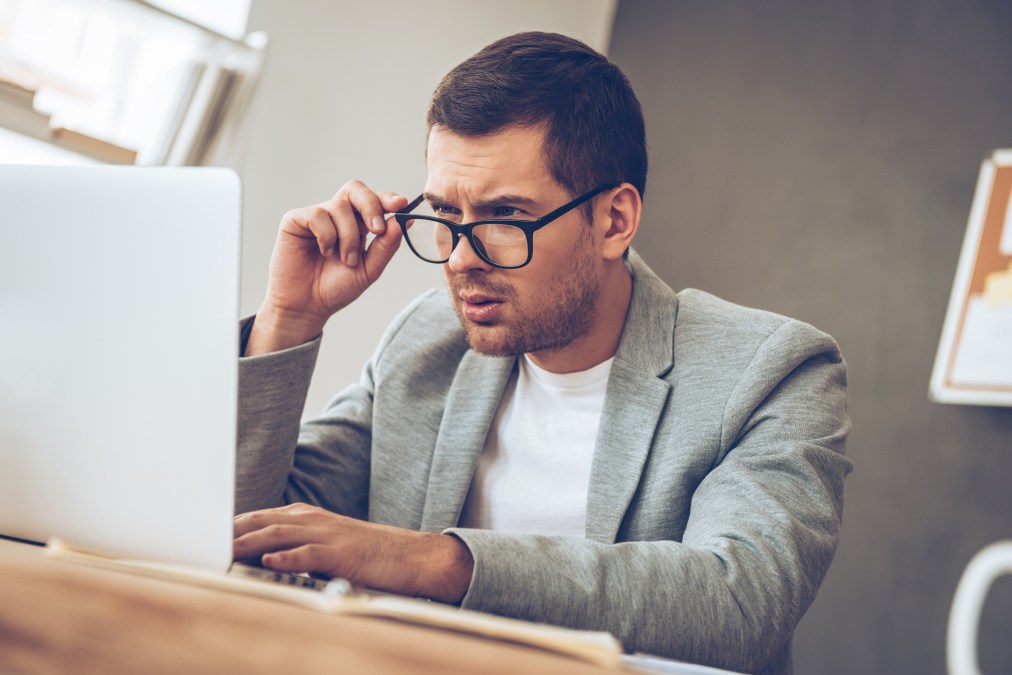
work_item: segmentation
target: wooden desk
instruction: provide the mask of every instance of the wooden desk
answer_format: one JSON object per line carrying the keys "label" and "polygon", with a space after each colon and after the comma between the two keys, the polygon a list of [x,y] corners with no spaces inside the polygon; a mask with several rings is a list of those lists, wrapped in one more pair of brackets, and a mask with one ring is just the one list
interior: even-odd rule
{"label": "wooden desk", "polygon": [[379,619],[328,615],[276,602],[94,568],[45,558],[41,548],[0,539],[0,672],[7,673],[343,673],[394,675],[424,673],[595,674],[616,672],[538,650]]}

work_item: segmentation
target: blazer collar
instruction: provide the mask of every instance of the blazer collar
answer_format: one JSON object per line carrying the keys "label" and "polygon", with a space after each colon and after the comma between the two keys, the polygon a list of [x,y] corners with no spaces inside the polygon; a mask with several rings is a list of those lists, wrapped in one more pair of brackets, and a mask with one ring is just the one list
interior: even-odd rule
{"label": "blazer collar", "polygon": [[464,502],[470,486],[477,458],[481,451],[504,390],[516,361],[515,357],[507,358],[487,357],[468,349],[461,360],[448,395],[435,445],[420,529],[424,531],[440,531],[457,525]]}
{"label": "blazer collar", "polygon": [[670,394],[671,385],[661,378],[672,370],[674,358],[674,333],[678,308],[678,297],[646,264],[634,251],[630,251],[628,265],[633,277],[633,293],[623,333],[609,380],[596,443],[588,494],[586,538],[605,543],[617,541],[623,520],[637,490],[658,425]]}
{"label": "blazer collar", "polygon": [[661,377],[667,374],[673,366],[674,354],[674,330],[677,318],[679,300],[677,294],[657,276],[634,250],[630,250],[627,265],[633,277],[633,294],[615,361],[623,361],[633,369]]}

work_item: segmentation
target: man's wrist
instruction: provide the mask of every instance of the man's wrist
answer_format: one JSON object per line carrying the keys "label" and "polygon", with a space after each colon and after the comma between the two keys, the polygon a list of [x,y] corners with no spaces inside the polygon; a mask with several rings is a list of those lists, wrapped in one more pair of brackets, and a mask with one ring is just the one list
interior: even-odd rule
{"label": "man's wrist", "polygon": [[262,306],[254,318],[244,356],[254,356],[276,352],[302,345],[318,337],[321,333],[326,320],[312,315],[287,313]]}
{"label": "man's wrist", "polygon": [[421,547],[421,550],[427,550],[426,559],[423,564],[428,571],[425,596],[438,601],[454,605],[459,605],[468,591],[473,576],[474,560],[469,548],[457,537],[447,534],[426,534],[430,539],[431,546]]}

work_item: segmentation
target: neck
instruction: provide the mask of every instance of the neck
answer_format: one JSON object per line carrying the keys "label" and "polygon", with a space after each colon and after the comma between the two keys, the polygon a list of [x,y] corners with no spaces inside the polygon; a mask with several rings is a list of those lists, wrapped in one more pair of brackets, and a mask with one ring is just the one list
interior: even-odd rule
{"label": "neck", "polygon": [[631,274],[623,260],[619,260],[602,279],[602,291],[597,304],[594,324],[588,332],[562,348],[528,353],[529,358],[539,367],[550,372],[562,374],[586,370],[614,356],[619,346],[632,295],[633,282]]}

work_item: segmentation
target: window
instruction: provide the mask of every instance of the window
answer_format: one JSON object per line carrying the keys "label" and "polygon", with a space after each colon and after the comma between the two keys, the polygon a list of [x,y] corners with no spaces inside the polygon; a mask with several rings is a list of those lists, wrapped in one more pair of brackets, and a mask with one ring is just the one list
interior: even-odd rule
{"label": "window", "polygon": [[239,40],[244,32],[250,0],[158,0],[157,4],[130,0],[0,0],[0,127],[105,161],[145,164],[203,164],[239,116],[254,88],[267,39],[261,33]]}

